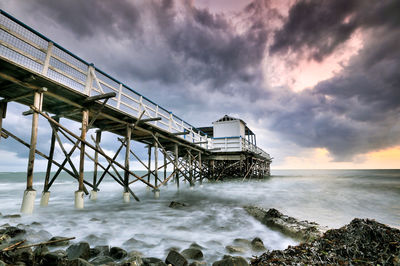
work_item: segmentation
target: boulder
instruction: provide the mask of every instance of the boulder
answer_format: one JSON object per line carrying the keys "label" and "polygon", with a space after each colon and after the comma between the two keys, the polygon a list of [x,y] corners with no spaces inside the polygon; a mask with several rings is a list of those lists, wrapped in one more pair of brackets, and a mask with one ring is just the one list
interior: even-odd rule
{"label": "boulder", "polygon": [[0,234],[6,234],[12,238],[13,238],[19,235],[24,234],[26,233],[25,229],[20,228],[12,226],[8,226],[3,229],[0,229]]}
{"label": "boulder", "polygon": [[234,257],[230,256],[223,256],[225,257],[221,260],[217,261],[212,264],[214,266],[248,266],[249,264],[243,257],[237,256]]}
{"label": "boulder", "polygon": [[[69,245],[70,241],[68,240],[64,240],[66,241],[62,241],[54,243],[49,244],[49,246],[65,246]],[[67,237],[57,236],[55,236],[49,239],[49,241],[64,239]]]}
{"label": "boulder", "polygon": [[3,234],[1,235],[0,236],[0,244],[7,243],[11,240],[11,237],[7,234]]}
{"label": "boulder", "polygon": [[112,247],[109,253],[111,258],[112,257],[114,259],[119,260],[127,256],[127,252],[123,249],[118,247]]}
{"label": "boulder", "polygon": [[224,248],[230,253],[245,253],[246,251],[247,250],[243,247],[237,246],[233,246],[229,245]]}
{"label": "boulder", "polygon": [[157,258],[152,257],[148,257],[146,258],[142,258],[143,264],[145,266],[167,266],[167,264],[161,260]]}
{"label": "boulder", "polygon": [[26,248],[22,249],[16,249],[9,251],[8,251],[7,255],[10,257],[13,262],[22,262],[31,264],[33,260],[34,257],[31,248]]}
{"label": "boulder", "polygon": [[133,256],[129,257],[129,256],[125,258],[119,265],[124,266],[136,266],[143,265],[143,262],[141,256]]}
{"label": "boulder", "polygon": [[40,257],[49,252],[49,250],[47,246],[45,245],[41,245],[36,247],[35,246],[33,253],[35,257],[36,259],[36,257]]}
{"label": "boulder", "polygon": [[284,215],[277,210],[272,208],[268,210],[255,206],[245,206],[244,209],[252,216],[270,228],[278,231],[288,236],[301,241],[310,242],[319,237],[323,235],[328,229],[327,227],[323,227],[316,223],[305,221],[300,221],[292,217]]}
{"label": "boulder", "polygon": [[21,218],[21,215],[19,214],[13,214],[9,215],[4,215],[3,218]]}
{"label": "boulder", "polygon": [[73,260],[78,258],[82,258],[86,260],[90,258],[90,247],[88,243],[86,242],[80,242],[80,243],[69,246],[66,251],[67,251],[68,258],[69,260]]}
{"label": "boulder", "polygon": [[181,254],[187,259],[193,259],[195,260],[203,258],[203,254],[201,250],[196,248],[190,248],[183,250]]}
{"label": "boulder", "polygon": [[41,261],[41,265],[65,265],[67,260],[67,253],[63,250],[55,250],[57,251],[47,253],[43,256]]}
{"label": "boulder", "polygon": [[166,259],[164,263],[171,264],[174,266],[185,266],[189,263],[188,262],[185,257],[178,252],[173,250],[171,250],[168,254]]}
{"label": "boulder", "polygon": [[115,262],[114,261],[111,257],[107,256],[100,256],[98,257],[97,257],[90,261],[91,264],[96,265],[101,265],[111,263]]}
{"label": "boulder", "polygon": [[110,247],[105,245],[101,245],[103,246],[96,246],[92,249],[90,251],[91,256],[93,255],[97,256],[101,255],[99,256],[109,256],[110,252]]}
{"label": "boulder", "polygon": [[69,260],[68,262],[68,266],[91,266],[94,265],[85,260],[81,258],[77,258],[79,259]]}
{"label": "boulder", "polygon": [[198,244],[194,242],[194,244],[193,242],[190,246],[190,248],[194,248],[202,250],[205,248],[203,247]]}
{"label": "boulder", "polygon": [[251,241],[251,246],[253,251],[265,251],[266,249],[263,242],[260,238],[257,237],[255,238]]}
{"label": "boulder", "polygon": [[208,264],[204,261],[195,261],[191,263],[190,262],[189,266],[204,266]]}
{"label": "boulder", "polygon": [[167,207],[174,208],[179,208],[188,206],[187,204],[179,202],[173,201],[169,204],[169,206]]}
{"label": "boulder", "polygon": [[6,266],[5,261],[4,263],[1,259],[0,261],[0,266]]}
{"label": "boulder", "polygon": [[251,246],[251,241],[247,239],[237,238],[238,239],[234,239],[233,243],[236,245],[247,246]]}

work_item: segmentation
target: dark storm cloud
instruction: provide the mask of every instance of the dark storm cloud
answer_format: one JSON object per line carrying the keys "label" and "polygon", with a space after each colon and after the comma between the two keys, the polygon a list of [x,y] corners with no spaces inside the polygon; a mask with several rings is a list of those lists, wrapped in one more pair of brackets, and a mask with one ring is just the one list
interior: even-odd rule
{"label": "dark storm cloud", "polygon": [[[292,53],[310,53],[314,59],[319,60],[331,53],[334,46],[347,40],[351,35],[341,34],[344,16],[351,15],[350,24],[355,26],[352,30],[368,27],[368,31],[364,32],[364,46],[357,55],[353,56],[347,66],[331,79],[321,82],[311,90],[307,90],[295,95],[285,94],[284,99],[294,104],[287,110],[279,113],[275,113],[272,128],[279,131],[295,142],[306,147],[326,147],[334,156],[336,160],[341,161],[351,160],[355,155],[400,144],[400,74],[398,70],[400,66],[400,53],[398,46],[400,39],[400,21],[398,17],[399,1],[371,2],[353,2],[345,1],[342,8],[337,6],[341,1],[327,1],[323,2],[301,1],[292,8],[287,22],[277,34],[274,44],[271,48],[271,52],[286,52],[289,48]],[[326,50],[328,42],[335,44]],[[367,12],[367,6],[375,11]],[[324,22],[324,16],[329,23]]]}
{"label": "dark storm cloud", "polygon": [[399,23],[400,5],[400,1],[373,1],[351,0],[320,1],[314,0],[304,0],[296,3],[290,10],[289,15],[283,27],[275,33],[275,37],[274,42],[269,49],[271,53],[286,53],[291,52],[303,55],[318,61],[322,61],[327,56],[333,53],[338,46],[348,40],[352,34],[356,29],[383,26],[395,29]]}
{"label": "dark storm cloud", "polygon": [[106,34],[120,38],[126,35],[132,36],[136,31],[141,30],[138,26],[140,15],[140,11],[136,8],[134,4],[127,0],[121,0],[117,1],[109,0],[102,1],[90,0],[80,0],[73,2],[66,0],[39,0],[30,2],[32,12],[40,12],[53,19],[64,26],[69,28],[79,37],[92,37],[96,34]]}

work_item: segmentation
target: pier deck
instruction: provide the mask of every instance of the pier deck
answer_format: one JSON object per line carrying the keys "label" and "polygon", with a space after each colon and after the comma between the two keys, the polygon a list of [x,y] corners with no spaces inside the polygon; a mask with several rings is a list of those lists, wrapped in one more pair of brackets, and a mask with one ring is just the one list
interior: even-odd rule
{"label": "pier deck", "polygon": [[[0,9],[0,98],[0,138],[13,138],[30,149],[27,176],[27,185],[21,209],[22,212],[29,213],[33,211],[33,204],[36,193],[33,188],[33,173],[36,154],[48,160],[45,183],[42,195],[41,206],[47,206],[49,199],[51,186],[62,170],[78,180],[79,186],[75,194],[75,208],[83,208],[83,193],[89,194],[88,187],[92,187],[91,198],[96,199],[99,186],[105,175],[110,176],[123,187],[123,200],[128,203],[130,197],[139,200],[130,187],[137,181],[145,183],[159,197],[159,188],[173,178],[179,188],[179,180],[187,180],[191,186],[206,179],[211,180],[221,180],[230,176],[249,178],[261,178],[269,175],[270,156],[251,141],[243,136],[215,137],[193,126],[93,65],[80,58]],[[31,139],[30,144],[2,127],[2,120],[7,117],[7,102],[16,102],[30,107],[22,115],[32,115]],[[47,120],[52,129],[50,149],[48,155],[36,149],[38,122],[39,115]],[[110,132],[117,135],[121,144],[112,158],[101,149],[101,132]],[[131,147],[131,140],[147,144],[148,156],[142,161]],[[130,167],[131,156],[135,157],[147,170],[147,174],[139,177]],[[91,159],[94,163],[94,179],[90,181],[84,175],[84,160]],[[74,133],[62,124],[61,118],[81,123],[80,132]],[[53,157],[55,147],[58,143],[65,156],[64,162],[56,162]],[[75,166],[70,158],[76,152],[80,153],[79,165]],[[70,141],[73,145],[69,151],[65,148],[60,138]],[[87,131],[96,128],[96,138],[86,138]],[[125,156],[125,164],[118,163],[117,158],[122,150]],[[163,156],[163,164],[159,165],[159,151]],[[167,177],[167,166],[172,166],[173,170]],[[99,156],[108,162],[104,165],[100,163]],[[53,175],[51,170],[54,166],[59,167]],[[163,178],[159,177],[159,171],[164,171]],[[94,156],[88,153],[88,148],[94,152]],[[152,167],[152,154],[154,162]]]}

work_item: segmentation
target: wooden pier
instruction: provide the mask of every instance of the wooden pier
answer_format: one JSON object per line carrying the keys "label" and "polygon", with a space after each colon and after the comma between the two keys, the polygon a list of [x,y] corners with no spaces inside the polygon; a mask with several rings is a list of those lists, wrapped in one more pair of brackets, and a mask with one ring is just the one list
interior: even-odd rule
{"label": "wooden pier", "polygon": [[[159,197],[161,187],[173,179],[179,189],[180,181],[185,180],[192,186],[205,180],[217,181],[229,178],[239,178],[243,180],[254,178],[262,178],[269,175],[270,156],[256,145],[255,136],[242,120],[226,116],[214,123],[214,127],[196,128],[126,85],[83,60],[0,9],[0,98],[0,138],[13,138],[29,149],[29,156],[27,170],[27,184],[21,209],[22,213],[32,213],[36,192],[33,188],[35,159],[37,155],[46,159],[48,163],[41,201],[41,206],[46,206],[49,202],[51,186],[63,170],[79,183],[75,195],[75,207],[79,209],[84,207],[84,194],[90,194],[92,200],[96,200],[100,185],[105,177],[112,178],[122,187],[124,202],[129,202],[131,197],[140,201],[131,188],[135,182],[141,182],[154,192],[155,197]],[[32,117],[31,138],[29,142],[20,138],[2,126],[2,120],[6,118],[8,102],[16,102],[30,107],[23,115]],[[36,148],[39,117],[44,118],[52,129],[49,151],[40,151]],[[107,155],[101,146],[102,132],[114,133],[120,144],[113,157]],[[141,159],[131,145],[135,141],[147,144],[147,158]],[[93,160],[94,172],[91,180],[84,176],[84,160]],[[148,171],[145,175],[138,175],[129,164],[133,157]],[[80,132],[73,132],[61,122],[67,119],[81,123]],[[54,160],[54,152],[57,144],[66,158],[61,162]],[[238,134],[223,130],[223,124],[228,122],[238,127]],[[76,153],[80,154],[79,165],[74,165],[71,158]],[[61,139],[65,139],[72,143],[72,148],[68,150]],[[96,129],[96,137],[88,137],[87,132],[91,129]],[[117,157],[124,154],[125,163],[118,163]],[[164,172],[163,177],[158,176],[160,171]],[[152,168],[152,157],[155,163]],[[172,170],[167,172],[167,167]]]}

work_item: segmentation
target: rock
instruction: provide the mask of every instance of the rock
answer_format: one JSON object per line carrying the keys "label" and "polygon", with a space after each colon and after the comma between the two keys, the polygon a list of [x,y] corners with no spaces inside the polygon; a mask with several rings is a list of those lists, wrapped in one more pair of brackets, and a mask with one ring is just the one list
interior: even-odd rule
{"label": "rock", "polygon": [[266,249],[263,242],[260,238],[257,237],[255,238],[251,241],[251,246],[254,252],[255,251],[265,251]]}
{"label": "rock", "polygon": [[90,258],[93,258],[99,255],[100,254],[100,250],[99,250],[95,248],[90,248]]}
{"label": "rock", "polygon": [[92,251],[94,255],[95,252],[97,257],[99,255],[104,256],[109,256],[110,252],[110,250],[109,246],[104,245],[102,246],[96,246],[90,251],[92,255]]}
{"label": "rock", "polygon": [[181,254],[187,259],[195,259],[195,260],[203,258],[203,254],[201,250],[199,249],[193,248],[189,248],[184,250],[183,250]]}
{"label": "rock", "polygon": [[36,259],[36,257],[40,257],[49,252],[49,250],[47,246],[45,245],[41,245],[36,247],[35,246],[33,253],[35,257]]}
{"label": "rock", "polygon": [[138,266],[143,264],[142,257],[143,254],[139,252],[135,251],[131,251],[133,252],[129,252],[127,257],[123,261],[121,265],[126,266]]}
{"label": "rock", "polygon": [[0,229],[0,234],[6,234],[12,238],[17,237],[15,236],[21,235],[26,233],[25,229],[23,229],[16,227],[12,226],[8,226],[4,228],[6,229]]}
{"label": "rock", "polygon": [[272,208],[268,210],[255,206],[245,206],[244,209],[252,216],[270,228],[278,231],[288,236],[296,239],[302,241],[310,242],[316,238],[320,237],[328,228],[321,226],[317,224],[306,221],[300,221],[292,217],[284,215],[277,210]]}
{"label": "rock", "polygon": [[108,256],[100,256],[98,257],[97,257],[90,261],[93,265],[101,265],[111,263],[115,261],[110,257]]}
{"label": "rock", "polygon": [[194,248],[202,250],[205,248],[203,247],[198,244],[194,242],[194,244],[193,242],[190,246],[190,248]]}
{"label": "rock", "polygon": [[146,243],[146,242],[139,240],[136,239],[132,237],[124,242],[123,245],[126,246],[135,248],[136,247],[143,247],[150,248],[154,247],[154,245]]}
{"label": "rock", "polygon": [[[68,240],[64,240],[66,241],[62,241],[54,243],[49,244],[49,246],[64,246],[69,245],[70,241]],[[48,241],[58,240],[66,238],[66,237],[59,236],[55,236],[49,239],[51,240]]]}
{"label": "rock", "polygon": [[89,266],[94,265],[85,260],[81,258],[77,258],[79,259],[69,260],[68,262],[68,266]]}
{"label": "rock", "polygon": [[167,259],[166,257],[165,263],[170,264],[171,264],[174,266],[185,266],[189,263],[188,262],[185,257],[178,252],[173,250],[171,250],[168,254]]}
{"label": "rock", "polygon": [[42,224],[38,222],[35,221],[30,224],[33,226],[41,226]]}
{"label": "rock", "polygon": [[17,262],[22,262],[31,264],[33,260],[33,253],[31,249],[32,248],[27,248],[23,249],[17,249],[10,251],[8,251],[8,256],[12,258],[12,261]]}
{"label": "rock", "polygon": [[230,253],[244,253],[246,252],[245,248],[238,246],[233,246],[229,245],[224,248]]}
{"label": "rock", "polygon": [[67,251],[68,258],[69,260],[73,260],[78,258],[89,259],[90,257],[90,247],[88,243],[86,242],[80,242],[80,243],[69,246],[66,251]]}
{"label": "rock", "polygon": [[0,244],[6,243],[10,242],[11,238],[8,234],[2,234],[0,237]]}
{"label": "rock", "polygon": [[6,266],[5,261],[4,263],[1,259],[0,261],[0,266]]}
{"label": "rock", "polygon": [[134,258],[140,257],[141,258],[143,257],[143,253],[142,253],[138,251],[132,251],[128,253],[127,257]]}
{"label": "rock", "polygon": [[148,257],[146,258],[142,258],[143,264],[145,266],[167,266],[167,264],[161,260],[157,258],[152,257]]}
{"label": "rock", "polygon": [[123,249],[118,247],[112,247],[109,253],[111,258],[112,257],[114,259],[119,260],[127,256],[127,252]]}
{"label": "rock", "polygon": [[267,252],[252,260],[252,265],[267,265],[279,263],[281,265],[354,265],[399,265],[397,257],[399,256],[400,246],[400,229],[392,228],[373,220],[363,219],[354,219],[351,223],[338,229],[328,230],[323,236],[316,239],[310,243],[303,243],[295,247],[290,246],[286,249],[282,251],[278,250]]}
{"label": "rock", "polygon": [[189,266],[203,266],[207,265],[207,263],[203,261],[195,261],[191,263],[190,262]]}
{"label": "rock", "polygon": [[236,239],[234,239],[233,243],[237,245],[246,246],[251,246],[251,241],[246,239],[238,238]]}
{"label": "rock", "polygon": [[4,215],[3,218],[21,218],[21,215],[19,214],[13,214],[9,215]]}
{"label": "rock", "polygon": [[90,221],[102,221],[100,219],[93,217],[95,218],[91,218]]}
{"label": "rock", "polygon": [[61,265],[66,264],[67,254],[64,250],[58,250],[56,251],[47,253],[43,256],[41,261],[41,265]]}
{"label": "rock", "polygon": [[224,256],[224,257],[222,260],[214,262],[212,265],[215,266],[248,266],[249,264],[243,257],[237,256],[234,257],[230,256]]}
{"label": "rock", "polygon": [[169,204],[169,206],[167,207],[174,208],[179,208],[188,206],[187,204],[179,202],[173,201]]}

